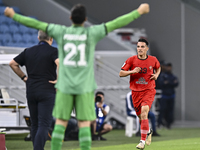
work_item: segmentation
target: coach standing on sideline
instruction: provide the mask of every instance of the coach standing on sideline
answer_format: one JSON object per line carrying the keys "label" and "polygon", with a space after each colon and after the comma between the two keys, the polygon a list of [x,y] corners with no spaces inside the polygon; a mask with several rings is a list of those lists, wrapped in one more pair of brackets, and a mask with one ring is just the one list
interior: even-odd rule
{"label": "coach standing on sideline", "polygon": [[[52,112],[54,104],[56,91],[54,85],[57,80],[56,69],[59,63],[58,58],[58,53],[57,49],[51,46],[53,39],[44,32],[40,30],[38,33],[38,37],[39,41],[38,45],[28,48],[27,48],[12,60],[9,65],[12,69],[26,84],[26,91],[31,121],[31,133],[34,150],[44,150],[44,146],[47,139],[49,128],[51,124],[52,120]],[[23,73],[19,66],[25,66],[27,71],[28,77]]]}

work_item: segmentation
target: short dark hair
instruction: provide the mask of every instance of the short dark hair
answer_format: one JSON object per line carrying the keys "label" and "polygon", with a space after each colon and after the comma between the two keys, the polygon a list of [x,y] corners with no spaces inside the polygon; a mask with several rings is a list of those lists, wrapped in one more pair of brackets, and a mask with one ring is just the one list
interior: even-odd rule
{"label": "short dark hair", "polygon": [[48,33],[43,32],[45,31],[39,30],[38,33],[39,40],[41,41],[48,40],[46,41],[50,40],[51,37],[46,34]]}
{"label": "short dark hair", "polygon": [[96,97],[99,93],[100,94],[104,96],[104,93],[100,91],[99,91],[98,92],[97,91],[95,95]]}
{"label": "short dark hair", "polygon": [[137,41],[139,42],[143,42],[146,43],[147,47],[148,45],[149,44],[147,40],[143,38],[141,38]]}
{"label": "short dark hair", "polygon": [[71,18],[74,24],[81,24],[85,21],[86,15],[86,9],[84,5],[80,4],[76,4],[71,10]]}

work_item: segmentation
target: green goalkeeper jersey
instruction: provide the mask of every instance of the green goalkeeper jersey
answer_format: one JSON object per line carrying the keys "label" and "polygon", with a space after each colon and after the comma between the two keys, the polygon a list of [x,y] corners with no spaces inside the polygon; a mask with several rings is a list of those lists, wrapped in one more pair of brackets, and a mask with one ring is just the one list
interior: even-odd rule
{"label": "green goalkeeper jersey", "polygon": [[68,27],[60,25],[54,24],[50,24],[28,17],[26,17],[16,13],[13,17],[14,20],[29,27],[45,31],[52,37],[55,39],[58,45],[59,55],[59,75],[58,80],[56,86],[60,91],[69,94],[79,94],[83,93],[90,92],[96,89],[96,83],[94,79],[94,70],[93,66],[94,62],[94,53],[97,42],[106,36],[106,31],[108,33],[114,30],[122,27],[128,24],[139,17],[141,17],[137,10],[133,11],[115,19],[104,24],[91,26],[86,28],[81,26],[74,26]]}
{"label": "green goalkeeper jersey", "polygon": [[59,77],[56,86],[56,88],[65,93],[72,94],[80,94],[88,92],[94,91],[97,87],[94,76],[94,57],[95,47],[98,41],[106,36],[105,24],[96,25],[89,27],[76,26],[74,25],[70,27],[54,24],[49,24],[47,30],[47,34],[55,39],[58,45],[59,55]]}

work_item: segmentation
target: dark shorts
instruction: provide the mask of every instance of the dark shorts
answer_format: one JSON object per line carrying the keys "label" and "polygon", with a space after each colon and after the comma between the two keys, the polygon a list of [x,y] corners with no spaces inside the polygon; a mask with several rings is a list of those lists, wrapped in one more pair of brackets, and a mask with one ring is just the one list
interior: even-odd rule
{"label": "dark shorts", "polygon": [[99,129],[98,131],[96,128],[96,132],[101,132],[102,131],[105,124],[107,124],[107,122],[104,122]]}

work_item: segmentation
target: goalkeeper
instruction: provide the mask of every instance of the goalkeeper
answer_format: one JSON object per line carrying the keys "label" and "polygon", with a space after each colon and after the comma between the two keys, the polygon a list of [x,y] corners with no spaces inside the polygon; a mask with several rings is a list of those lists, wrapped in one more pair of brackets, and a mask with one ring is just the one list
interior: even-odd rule
{"label": "goalkeeper", "polygon": [[94,92],[97,86],[94,77],[94,53],[96,44],[110,32],[114,30],[122,27],[130,23],[144,14],[149,13],[149,5],[145,3],[140,5],[137,9],[131,12],[106,23],[101,24],[88,27],[84,27],[84,23],[86,20],[86,9],[83,5],[79,4],[76,5],[72,8],[71,13],[72,26],[69,27],[61,25],[43,22],[37,20],[32,18],[23,16],[14,12],[12,8],[7,7],[4,12],[5,16],[9,17],[18,22],[29,27],[45,31],[47,34],[55,39],[58,45],[59,61],[59,73],[58,80],[56,84],[57,91],[56,96],[55,107],[54,105],[53,115],[56,119],[55,127],[52,134],[51,149],[54,150],[61,150],[62,145],[62,141],[64,137],[65,129],[67,125],[70,118],[71,112],[75,106],[76,112],[76,116],[79,121],[78,123],[79,127],[79,141],[81,150],[91,150],[91,143],[90,122],[96,118],[94,108]]}

